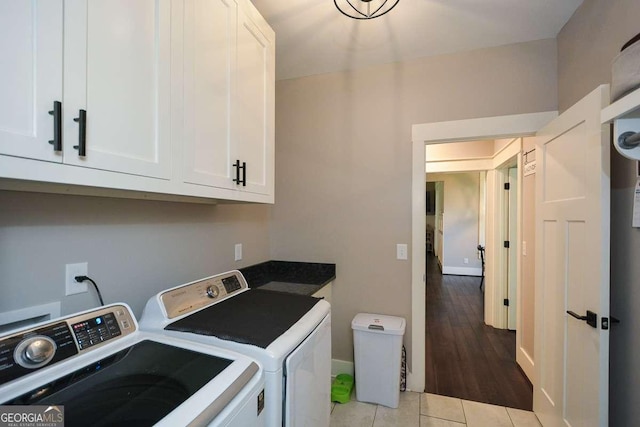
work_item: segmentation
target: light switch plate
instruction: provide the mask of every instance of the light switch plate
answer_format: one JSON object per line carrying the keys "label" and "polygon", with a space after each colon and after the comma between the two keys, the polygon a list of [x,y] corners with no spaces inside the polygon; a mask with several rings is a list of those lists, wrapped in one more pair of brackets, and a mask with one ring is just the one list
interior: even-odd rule
{"label": "light switch plate", "polygon": [[87,283],[83,282],[79,283],[75,281],[75,276],[86,276],[88,273],[88,262],[83,262],[85,263],[66,264],[65,275],[65,295],[69,296],[75,294],[84,293],[88,291]]}
{"label": "light switch plate", "polygon": [[242,244],[235,244],[235,261],[238,261],[242,260]]}

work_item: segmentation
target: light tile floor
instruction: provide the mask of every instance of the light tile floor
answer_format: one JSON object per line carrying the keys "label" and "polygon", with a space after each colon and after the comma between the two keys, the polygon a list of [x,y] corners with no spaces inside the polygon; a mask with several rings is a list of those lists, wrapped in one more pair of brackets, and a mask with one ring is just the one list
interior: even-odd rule
{"label": "light tile floor", "polygon": [[394,409],[379,405],[360,402],[355,400],[355,390],[349,403],[343,404],[332,404],[331,427],[388,427],[392,426],[413,427],[541,427],[540,423],[534,413],[517,409],[503,407],[432,394],[424,393],[404,392],[400,393],[400,403],[398,408]]}

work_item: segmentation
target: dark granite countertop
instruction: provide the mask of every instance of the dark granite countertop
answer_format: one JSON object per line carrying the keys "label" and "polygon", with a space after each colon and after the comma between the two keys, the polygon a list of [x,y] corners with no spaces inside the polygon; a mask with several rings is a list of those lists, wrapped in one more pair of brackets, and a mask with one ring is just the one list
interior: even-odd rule
{"label": "dark granite countertop", "polygon": [[271,290],[306,295],[311,295],[315,293],[327,284],[336,278],[336,264],[317,263],[282,261],[269,261],[239,269],[246,279],[250,288],[261,288],[267,290]]}

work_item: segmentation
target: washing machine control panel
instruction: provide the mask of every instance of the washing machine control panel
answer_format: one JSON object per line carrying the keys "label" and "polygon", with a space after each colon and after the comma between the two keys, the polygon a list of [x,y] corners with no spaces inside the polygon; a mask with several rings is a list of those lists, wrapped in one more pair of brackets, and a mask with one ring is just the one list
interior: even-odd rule
{"label": "washing machine control panel", "polygon": [[229,297],[248,289],[247,282],[239,271],[232,271],[224,273],[195,281],[169,290],[160,295],[160,299],[164,308],[167,318],[172,319],[179,316],[196,311],[207,306],[223,301]]}
{"label": "washing machine control panel", "polygon": [[128,308],[122,305],[112,305],[78,315],[71,316],[32,328],[28,328],[5,336],[0,337],[0,385],[47,366],[99,347],[108,341],[125,336],[135,331],[136,324]]}
{"label": "washing machine control panel", "polygon": [[73,332],[80,350],[84,350],[91,347],[114,338],[121,335],[121,329],[116,320],[114,313],[108,313],[86,319],[71,325]]}

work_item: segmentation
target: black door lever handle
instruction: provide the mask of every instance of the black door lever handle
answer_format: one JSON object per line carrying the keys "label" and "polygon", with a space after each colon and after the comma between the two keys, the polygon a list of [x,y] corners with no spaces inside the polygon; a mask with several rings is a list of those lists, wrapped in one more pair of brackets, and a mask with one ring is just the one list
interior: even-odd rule
{"label": "black door lever handle", "polygon": [[597,328],[597,314],[589,310],[588,309],[585,316],[581,316],[574,312],[570,310],[567,310],[567,314],[579,320],[581,320],[586,321],[588,325],[592,326],[593,328]]}
{"label": "black door lever handle", "polygon": [[587,320],[587,317],[585,316],[581,316],[574,312],[570,310],[568,310],[567,313],[573,317],[579,320]]}

